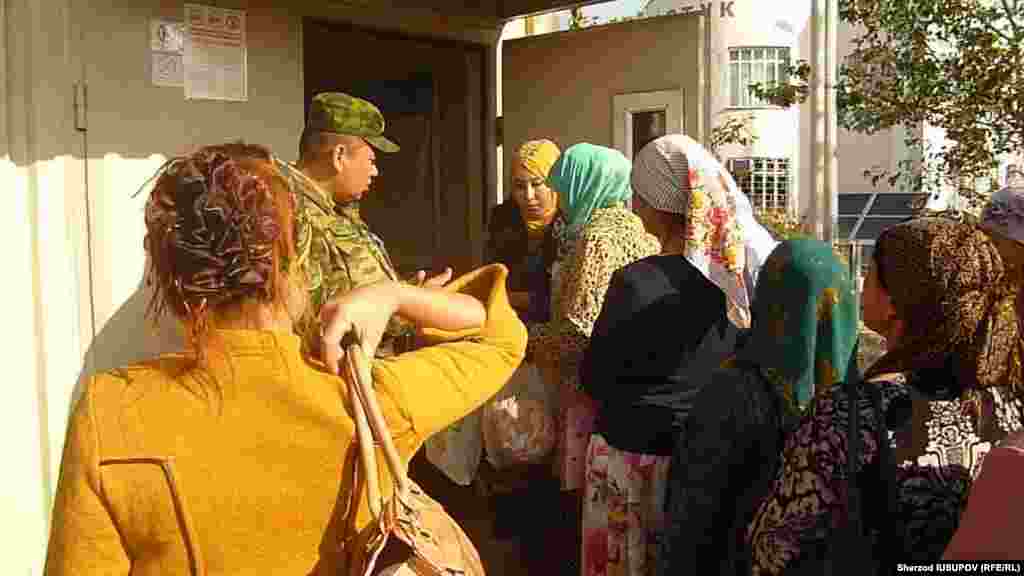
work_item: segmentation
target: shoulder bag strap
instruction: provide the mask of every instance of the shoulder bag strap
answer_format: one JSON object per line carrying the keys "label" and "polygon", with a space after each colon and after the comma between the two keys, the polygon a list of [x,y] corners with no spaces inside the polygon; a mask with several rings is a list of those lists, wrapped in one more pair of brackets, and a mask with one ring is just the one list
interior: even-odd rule
{"label": "shoulder bag strap", "polygon": [[360,451],[362,468],[366,484],[368,505],[371,513],[375,518],[380,518],[383,512],[383,505],[376,459],[376,449],[372,431],[369,424],[366,411],[362,402],[351,363],[349,363],[348,391],[353,410],[356,428],[356,433]]}
{"label": "shoulder bag strap", "polygon": [[874,415],[877,424],[876,437],[878,448],[878,467],[880,483],[885,492],[886,502],[885,514],[878,520],[881,531],[881,558],[875,558],[876,561],[888,562],[896,557],[891,553],[901,548],[898,543],[902,542],[903,536],[898,526],[888,520],[887,515],[897,512],[896,467],[893,451],[889,441],[887,419],[883,410],[881,388],[873,384],[868,386],[872,399]]}
{"label": "shoulder bag strap", "polygon": [[[847,520],[841,538],[845,541],[839,548],[848,556],[857,555],[857,557],[837,558],[832,559],[834,569],[839,561],[848,566],[863,566],[859,573],[878,573],[878,566],[892,556],[888,552],[896,542],[890,539],[900,536],[883,517],[879,519],[881,531],[881,558],[873,547],[871,535],[863,526],[861,492],[858,479],[858,465],[862,451],[860,431],[859,393],[864,381],[858,379],[846,385],[849,402],[847,437],[848,446],[847,475]],[[879,477],[886,493],[886,511],[893,511],[896,505],[895,470],[892,450],[889,442],[887,424],[882,404],[881,389],[870,382],[866,387],[869,395],[876,425],[877,461]]]}
{"label": "shoulder bag strap", "polygon": [[860,487],[858,482],[859,464],[862,449],[861,445],[860,424],[859,395],[862,381],[859,377],[851,380],[847,383],[848,411],[847,444],[848,444],[847,457],[847,537],[854,538],[860,537],[864,534],[861,513],[862,512]]}
{"label": "shoulder bag strap", "polygon": [[[409,490],[409,482],[407,474],[376,398],[369,363],[362,346],[352,337],[344,347],[351,388],[355,391],[353,405],[360,405],[368,418],[368,423],[374,438],[382,446],[388,467],[395,485],[396,497],[405,498]],[[374,467],[374,476],[376,476],[376,465]],[[359,409],[355,413],[359,418]],[[370,453],[374,451],[371,446]]]}
{"label": "shoulder bag strap", "polygon": [[[860,483],[857,482],[860,468],[861,445],[860,440],[860,391],[862,380],[858,377],[846,381],[846,393],[848,405],[847,414],[846,441],[847,448],[846,455],[846,524],[844,537],[850,540],[845,549],[851,552],[859,548],[854,541],[863,538],[864,530],[861,515]],[[844,562],[855,562],[856,559],[843,559]]]}
{"label": "shoulder bag strap", "polygon": [[823,560],[822,573],[828,576],[843,574],[867,574],[862,568],[870,563],[868,558],[864,558],[864,536],[861,519],[861,495],[858,480],[858,467],[861,451],[859,400],[860,378],[856,378],[843,383],[848,403],[848,418],[846,432],[847,441],[846,484],[846,520],[832,533],[827,536],[826,556]]}

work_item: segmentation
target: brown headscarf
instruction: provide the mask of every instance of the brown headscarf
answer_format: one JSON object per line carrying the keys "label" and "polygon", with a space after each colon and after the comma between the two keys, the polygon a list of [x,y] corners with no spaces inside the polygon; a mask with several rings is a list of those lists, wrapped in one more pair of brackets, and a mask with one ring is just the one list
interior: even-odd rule
{"label": "brown headscarf", "polygon": [[905,326],[905,332],[899,344],[868,369],[866,378],[886,373],[907,372],[941,367],[952,354],[958,380],[966,390],[1006,385],[1018,396],[1022,391],[1022,342],[1016,314],[1016,287],[1007,274],[999,251],[989,236],[976,224],[945,217],[927,217],[900,224],[885,231],[876,242],[877,270],[887,286],[894,305]]}

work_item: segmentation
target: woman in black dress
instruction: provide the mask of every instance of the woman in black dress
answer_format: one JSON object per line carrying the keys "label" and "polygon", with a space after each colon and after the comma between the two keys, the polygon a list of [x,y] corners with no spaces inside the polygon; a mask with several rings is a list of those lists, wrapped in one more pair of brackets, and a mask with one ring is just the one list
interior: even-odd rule
{"label": "woman in black dress", "polygon": [[670,135],[651,142],[638,154],[632,170],[633,206],[648,231],[659,238],[662,252],[628,265],[614,273],[579,374],[583,391],[599,403],[595,432],[589,441],[583,509],[583,574],[620,574],[642,576],[655,573],[669,463],[678,433],[703,376],[718,367],[734,350],[739,330],[747,327],[750,278],[755,277],[760,260],[747,254],[772,249],[750,238],[771,238],[762,230],[740,223],[751,207],[720,164],[698,144],[684,135]]}

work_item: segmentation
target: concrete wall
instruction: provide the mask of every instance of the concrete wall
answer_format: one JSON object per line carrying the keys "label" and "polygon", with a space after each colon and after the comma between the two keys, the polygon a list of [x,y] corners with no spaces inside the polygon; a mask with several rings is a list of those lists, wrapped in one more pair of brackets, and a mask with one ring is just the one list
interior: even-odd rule
{"label": "concrete wall", "polygon": [[[503,67],[502,56],[505,42],[531,35],[538,35],[550,33],[557,31],[560,25],[559,12],[545,14],[512,20],[504,24],[500,35],[496,52],[496,70],[500,71]],[[496,186],[493,199],[494,203],[501,203],[504,197],[504,186],[506,167],[503,141],[499,141],[496,152]],[[503,93],[502,74],[498,73],[496,77],[496,113],[498,117],[503,117]]]}
{"label": "concrete wall", "polygon": [[[451,38],[489,44],[493,58],[498,26],[488,19],[444,17],[425,9],[399,11],[306,0],[288,3],[265,0],[208,1],[225,7],[248,9],[248,103],[186,102],[182,88],[156,88],[149,83],[148,20],[159,17],[182,19],[182,3],[165,0],[0,0],[0,152],[0,244],[7,250],[5,274],[7,386],[0,407],[0,427],[9,471],[0,482],[0,529],[5,535],[4,574],[41,574],[53,491],[56,486],[68,412],[75,396],[79,375],[180,346],[175,326],[149,329],[142,316],[148,296],[141,283],[144,268],[142,216],[143,196],[131,197],[166,158],[212,142],[241,138],[270,146],[286,158],[294,158],[303,115],[301,24],[303,16],[344,20],[366,26],[401,30],[409,34]],[[88,85],[87,133],[76,131],[74,83],[83,81]],[[337,72],[344,75],[344,58],[365,55],[341,55]],[[495,104],[492,97],[484,106],[492,118]],[[493,126],[485,122],[483,128],[493,142]]]}
{"label": "concrete wall", "polygon": [[695,16],[678,16],[602,26],[503,41],[503,92],[502,101],[505,150],[513,149],[526,139],[551,138],[564,148],[583,141],[613,147],[613,97],[618,94],[680,89],[684,91],[684,124],[699,140],[702,136],[699,132],[702,94],[699,82],[699,71],[702,65],[701,19]]}

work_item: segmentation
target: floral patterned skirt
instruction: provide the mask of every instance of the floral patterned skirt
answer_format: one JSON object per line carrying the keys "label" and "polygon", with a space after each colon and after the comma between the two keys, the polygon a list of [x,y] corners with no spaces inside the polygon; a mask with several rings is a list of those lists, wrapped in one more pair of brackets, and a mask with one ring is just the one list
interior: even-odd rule
{"label": "floral patterned skirt", "polygon": [[557,428],[556,452],[555,456],[556,476],[560,479],[562,491],[577,491],[584,487],[588,444],[594,429],[597,412],[597,403],[587,395],[564,383],[560,383],[559,414],[556,424]]}
{"label": "floral patterned skirt", "polygon": [[670,457],[639,454],[621,451],[609,446],[601,435],[596,434],[591,437],[586,460],[586,485],[583,501],[582,524],[583,530],[581,576],[653,576],[657,568],[657,559],[665,524],[664,508]]}

